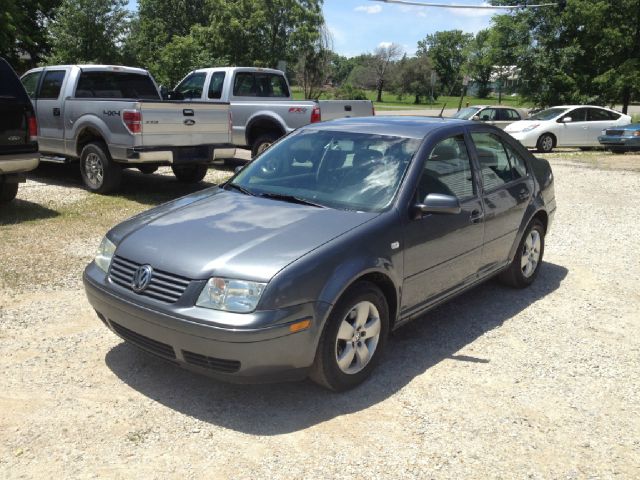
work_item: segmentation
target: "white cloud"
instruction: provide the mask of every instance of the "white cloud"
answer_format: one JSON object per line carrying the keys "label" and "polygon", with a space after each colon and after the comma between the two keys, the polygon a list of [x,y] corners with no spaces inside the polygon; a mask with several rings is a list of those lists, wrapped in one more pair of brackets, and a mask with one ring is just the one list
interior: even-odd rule
{"label": "white cloud", "polygon": [[382,10],[382,6],[378,5],[370,5],[365,6],[363,5],[355,8],[354,11],[359,12],[364,12],[368,14],[376,14],[381,12]]}
{"label": "white cloud", "polygon": [[392,42],[380,42],[378,45],[379,48],[388,48],[394,43]]}
{"label": "white cloud", "polygon": [[421,17],[427,17],[427,13],[426,12],[427,8],[423,7],[415,6],[400,5],[402,6],[399,6],[401,12],[406,13],[411,13]]}

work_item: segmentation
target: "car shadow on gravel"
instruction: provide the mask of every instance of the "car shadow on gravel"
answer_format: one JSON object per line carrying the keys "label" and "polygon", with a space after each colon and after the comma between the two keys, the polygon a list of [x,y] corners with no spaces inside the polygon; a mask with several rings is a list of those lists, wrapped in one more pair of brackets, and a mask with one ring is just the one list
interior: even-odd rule
{"label": "car shadow on gravel", "polygon": [[[173,175],[151,174],[146,175],[141,173],[136,169],[126,169],[123,173],[122,183],[118,190],[110,195],[121,197],[147,205],[154,206],[197,191],[213,186],[214,184],[206,181],[190,184],[179,182]],[[37,169],[28,173],[28,178],[46,184],[72,188],[85,189],[77,163],[64,164],[41,163]],[[234,164],[228,165],[215,165],[216,169],[224,171],[233,172]]]}
{"label": "car shadow on gravel", "polygon": [[125,343],[119,344],[108,352],[105,359],[107,366],[126,384],[148,397],[174,410],[209,423],[245,433],[259,435],[277,435],[297,431],[342,415],[366,409],[390,397],[431,367],[446,359],[476,363],[480,366],[491,362],[491,358],[478,358],[455,354],[460,350],[487,332],[498,327],[529,306],[558,289],[568,272],[564,267],[549,263],[544,263],[536,282],[526,290],[509,289],[493,281],[485,283],[430,312],[420,319],[400,329],[392,335],[384,357],[370,379],[356,389],[340,394],[327,391],[308,381],[262,385],[238,385],[222,383],[187,371],[149,355]]}
{"label": "car shadow on gravel", "polygon": [[[15,224],[36,220],[40,220],[52,218],[59,216],[59,212],[32,202],[16,198],[16,199],[0,208],[0,226]],[[18,191],[18,195],[20,195],[20,191]]]}

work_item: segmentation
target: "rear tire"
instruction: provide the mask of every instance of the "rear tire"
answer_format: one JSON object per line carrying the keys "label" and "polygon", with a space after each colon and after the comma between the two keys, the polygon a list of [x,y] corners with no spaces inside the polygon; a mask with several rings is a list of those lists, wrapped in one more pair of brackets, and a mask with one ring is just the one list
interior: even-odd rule
{"label": "rear tire", "polygon": [[0,204],[8,203],[15,199],[17,195],[18,189],[18,183],[8,183],[2,182],[0,185]]}
{"label": "rear tire", "polygon": [[513,260],[508,268],[499,275],[499,280],[506,285],[516,288],[524,288],[532,284],[537,276],[543,259],[545,240],[545,228],[541,221],[536,219],[531,222],[521,240]]}
{"label": "rear tire", "polygon": [[174,174],[179,181],[186,183],[195,183],[199,182],[204,179],[207,173],[208,169],[208,165],[204,164],[195,164],[197,165],[173,166],[171,167]]}
{"label": "rear tire", "polygon": [[310,374],[311,379],[322,386],[338,392],[350,389],[360,384],[368,378],[381,357],[386,342],[389,326],[388,302],[378,287],[372,283],[363,281],[357,283],[347,290],[333,308],[327,321],[316,352],[316,356]]}
{"label": "rear tire", "polygon": [[260,154],[265,150],[271,146],[279,137],[276,133],[265,133],[267,134],[260,135],[254,142],[252,146],[252,158]]}
{"label": "rear tire", "polygon": [[83,181],[86,187],[91,191],[95,193],[106,194],[112,192],[120,186],[122,179],[122,167],[113,161],[109,153],[107,146],[102,142],[93,142],[86,145],[82,150],[80,158],[80,170]]}
{"label": "rear tire", "polygon": [[538,152],[545,153],[551,153],[555,145],[554,137],[550,134],[546,133],[541,135],[538,140],[536,144],[536,149],[537,147]]}

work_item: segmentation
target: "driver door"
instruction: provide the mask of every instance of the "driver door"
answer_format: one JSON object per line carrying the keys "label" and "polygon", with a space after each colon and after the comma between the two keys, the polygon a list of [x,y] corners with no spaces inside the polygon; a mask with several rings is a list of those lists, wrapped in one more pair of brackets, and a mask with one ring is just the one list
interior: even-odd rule
{"label": "driver door", "polygon": [[409,216],[405,228],[404,285],[402,299],[402,315],[416,312],[475,278],[480,267],[484,229],[482,202],[478,194],[474,173],[464,134],[461,133],[445,138],[436,143],[427,157],[416,190],[414,203],[422,203],[427,194],[436,193],[456,196],[461,206],[461,212],[457,214],[424,214],[417,218]]}

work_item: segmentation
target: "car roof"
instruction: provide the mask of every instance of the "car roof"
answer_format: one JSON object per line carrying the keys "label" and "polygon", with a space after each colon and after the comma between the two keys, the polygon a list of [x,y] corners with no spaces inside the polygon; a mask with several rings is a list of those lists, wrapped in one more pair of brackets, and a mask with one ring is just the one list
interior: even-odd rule
{"label": "car roof", "polygon": [[306,125],[303,129],[310,130],[323,130],[327,131],[336,130],[347,132],[375,134],[422,139],[428,134],[434,131],[458,125],[472,125],[472,121],[449,118],[418,116],[373,116],[371,117],[360,117],[340,119]]}

